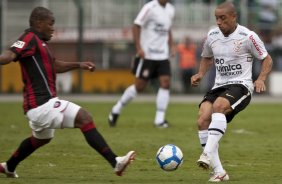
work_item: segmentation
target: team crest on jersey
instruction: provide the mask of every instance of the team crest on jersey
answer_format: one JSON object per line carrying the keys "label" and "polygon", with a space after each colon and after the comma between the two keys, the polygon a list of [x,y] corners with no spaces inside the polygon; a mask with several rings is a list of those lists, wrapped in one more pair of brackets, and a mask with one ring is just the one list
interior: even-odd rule
{"label": "team crest on jersey", "polygon": [[234,44],[234,50],[237,54],[239,52],[242,46],[242,42],[240,41],[235,41]]}
{"label": "team crest on jersey", "polygon": [[149,75],[149,70],[147,69],[145,70],[144,70],[142,74],[144,77],[148,77]]}
{"label": "team crest on jersey", "polygon": [[26,42],[20,41],[19,40],[14,43],[13,44],[11,47],[13,47],[20,48],[20,49],[24,47],[25,43]]}
{"label": "team crest on jersey", "polygon": [[61,106],[61,102],[59,101],[57,101],[55,102],[53,107],[56,108],[60,107]]}

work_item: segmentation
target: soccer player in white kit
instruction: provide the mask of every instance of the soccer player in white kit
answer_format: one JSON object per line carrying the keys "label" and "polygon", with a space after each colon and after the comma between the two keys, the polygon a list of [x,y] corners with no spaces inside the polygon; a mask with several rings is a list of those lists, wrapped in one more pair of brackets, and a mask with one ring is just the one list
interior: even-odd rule
{"label": "soccer player in white kit", "polygon": [[113,107],[109,115],[109,126],[115,126],[117,119],[125,105],[129,103],[138,93],[143,91],[147,85],[150,79],[158,78],[160,86],[157,94],[156,103],[156,107],[157,109],[154,123],[156,127],[167,128],[169,123],[165,119],[165,113],[169,102],[170,90],[170,79],[171,73],[169,59],[171,51],[172,56],[175,52],[171,30],[171,28],[175,12],[174,6],[167,1],[169,0],[153,0],[144,5],[134,21],[133,32],[134,39],[137,52],[136,54],[136,58],[133,65],[133,72],[136,78],[135,83],[128,87],[118,101]]}
{"label": "soccer player in white kit", "polygon": [[[232,120],[234,116],[245,108],[249,103],[254,90],[259,93],[266,90],[265,81],[272,68],[272,59],[266,50],[264,45],[256,33],[237,23],[237,14],[234,5],[230,2],[226,2],[221,4],[216,8],[215,13],[217,27],[209,31],[203,47],[201,64],[198,73],[191,77],[191,82],[192,86],[198,86],[201,80],[212,64],[215,64],[216,72],[215,83],[212,89],[206,93],[200,105],[197,122],[198,126],[198,133],[201,144],[203,148],[203,152],[197,162],[199,166],[205,169],[211,168],[213,173],[209,180],[211,182],[219,182],[229,180],[229,176],[221,164],[218,151],[219,143],[227,128],[227,124]],[[258,60],[262,60],[262,64],[261,71],[256,81],[252,82],[252,64],[254,57]]]}

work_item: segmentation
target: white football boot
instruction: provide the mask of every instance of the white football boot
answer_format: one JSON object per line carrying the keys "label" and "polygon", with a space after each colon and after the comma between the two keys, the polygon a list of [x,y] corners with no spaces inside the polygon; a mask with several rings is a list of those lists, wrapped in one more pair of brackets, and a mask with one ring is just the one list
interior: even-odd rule
{"label": "white football boot", "polygon": [[125,156],[117,157],[116,156],[116,160],[117,162],[115,167],[114,170],[116,174],[116,175],[121,176],[122,176],[123,173],[127,166],[135,159],[135,155],[136,155],[135,151],[129,151]]}
{"label": "white football boot", "polygon": [[209,182],[218,182],[227,181],[229,180],[229,176],[226,171],[222,172],[214,172],[211,177],[210,176]]}
{"label": "white football boot", "polygon": [[211,164],[211,160],[210,159],[206,153],[202,153],[198,161],[197,162],[198,166],[204,169],[204,170],[208,170]]}
{"label": "white football boot", "polygon": [[8,171],[6,162],[2,162],[4,163],[0,163],[0,173],[6,174],[5,175],[9,178],[18,178],[18,176],[16,172],[12,172]]}

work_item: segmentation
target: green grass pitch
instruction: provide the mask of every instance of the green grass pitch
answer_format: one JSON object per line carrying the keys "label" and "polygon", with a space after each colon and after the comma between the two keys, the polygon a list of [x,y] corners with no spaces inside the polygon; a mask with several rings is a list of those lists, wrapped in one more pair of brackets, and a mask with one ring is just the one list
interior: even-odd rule
{"label": "green grass pitch", "polygon": [[[91,112],[98,128],[117,155],[122,155],[133,149],[137,152],[136,160],[127,169],[123,177],[116,176],[108,163],[96,152],[89,147],[78,129],[57,130],[54,138],[50,144],[38,150],[18,166],[17,172],[21,178],[15,179],[9,179],[0,174],[0,184],[70,184],[74,183],[89,184],[160,184],[206,184],[210,174],[197,167],[196,162],[201,152],[197,132],[196,121],[198,109],[197,104],[186,103],[171,103],[167,113],[167,119],[171,122],[171,127],[167,129],[157,129],[152,126],[155,112],[155,103],[148,103],[134,102],[125,107],[116,128],[109,128],[107,121],[108,113],[113,103],[85,103],[76,102]],[[227,131],[220,143],[220,154],[222,162],[230,177],[229,183],[236,184],[280,184],[282,180],[282,141],[281,137],[282,123],[281,117],[282,113],[282,104],[264,104],[252,104],[239,114],[228,127]],[[0,161],[6,161],[22,140],[31,134],[27,120],[22,113],[21,103],[15,102],[0,102]],[[168,143],[175,144],[182,149],[184,156],[184,163],[178,170],[171,172],[162,171],[158,166],[155,160],[155,155],[159,147]]]}

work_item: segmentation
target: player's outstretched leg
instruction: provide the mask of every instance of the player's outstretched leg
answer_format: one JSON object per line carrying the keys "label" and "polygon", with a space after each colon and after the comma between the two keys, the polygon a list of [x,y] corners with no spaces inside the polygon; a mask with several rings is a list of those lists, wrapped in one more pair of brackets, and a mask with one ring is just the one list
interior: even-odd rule
{"label": "player's outstretched leg", "polygon": [[125,169],[135,157],[135,151],[131,151],[127,153],[127,155],[119,157],[114,153],[108,145],[106,141],[96,128],[95,124],[94,124],[92,119],[86,111],[82,109],[81,108],[77,116],[80,117],[85,117],[80,120],[80,121],[77,118],[77,125],[79,125],[79,123],[83,123],[81,121],[91,121],[88,123],[84,123],[82,124],[80,128],[88,144],[105,158],[111,165],[114,169],[115,173],[119,176],[121,176]]}

